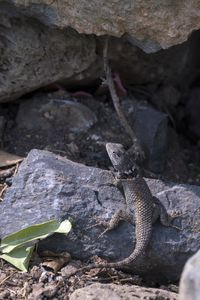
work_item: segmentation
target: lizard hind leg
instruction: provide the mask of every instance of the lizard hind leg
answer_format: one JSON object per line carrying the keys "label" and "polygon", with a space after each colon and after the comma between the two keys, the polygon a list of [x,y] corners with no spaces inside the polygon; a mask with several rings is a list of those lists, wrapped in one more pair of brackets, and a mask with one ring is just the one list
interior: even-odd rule
{"label": "lizard hind leg", "polygon": [[171,227],[175,228],[179,230],[181,230],[182,229],[172,224],[172,222],[176,217],[177,216],[172,217],[174,216],[169,215],[165,207],[160,201],[159,199],[153,196],[153,199],[155,207],[153,213],[153,219],[152,217],[153,222],[156,222],[159,218],[161,223],[161,224],[167,227]]}

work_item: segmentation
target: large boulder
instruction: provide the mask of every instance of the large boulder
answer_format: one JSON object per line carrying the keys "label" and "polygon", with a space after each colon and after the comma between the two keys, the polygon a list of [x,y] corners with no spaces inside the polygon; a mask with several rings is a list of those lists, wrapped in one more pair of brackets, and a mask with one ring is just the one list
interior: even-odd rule
{"label": "large boulder", "polygon": [[[156,1],[135,1],[132,5],[132,0],[120,1],[68,1],[64,0],[46,1],[26,1],[22,0],[10,1],[6,0],[0,2],[0,26],[1,30],[0,39],[0,102],[7,102],[43,87],[56,83],[62,84],[68,89],[101,84],[100,79],[103,75],[103,64],[102,55],[104,43],[104,38],[100,36],[106,34],[112,36],[109,47],[109,56],[111,60],[112,69],[119,72],[124,82],[130,85],[153,83],[156,87],[161,81],[179,86],[188,87],[196,74],[195,67],[199,65],[198,34],[194,34],[188,42],[163,51],[159,50],[185,41],[191,32],[199,27],[198,16],[198,1],[193,1],[188,5],[186,0],[181,2],[168,2],[158,5]],[[148,53],[158,51],[157,53],[146,54],[142,50]]]}
{"label": "large boulder", "polygon": [[[73,231],[67,236],[57,234],[41,242],[40,250],[49,249],[53,251],[69,251],[74,258],[85,260],[96,254],[110,261],[119,260],[129,255],[135,247],[135,229],[132,225],[125,222],[115,229],[98,239],[104,228],[100,226],[90,227],[97,224],[97,220],[108,221],[116,210],[125,206],[125,202],[122,194],[114,185],[114,177],[112,172],[79,164],[45,151],[37,150],[32,150],[20,167],[18,174],[14,177],[13,184],[8,190],[3,201],[0,205],[1,214],[0,223],[0,233],[1,237],[30,225],[43,222],[49,219],[56,219],[60,220],[68,218],[72,219],[74,224]],[[157,196],[165,206],[169,214],[178,214],[173,224],[181,228],[181,231],[171,227],[165,227],[158,223],[154,225],[152,238],[145,255],[140,261],[129,266],[128,271],[145,275],[160,282],[168,280],[177,280],[187,259],[199,249],[200,235],[199,229],[200,223],[199,213],[200,207],[200,186],[181,185],[152,179],[147,181],[153,195]]]}
{"label": "large boulder", "polygon": [[29,17],[24,14],[23,10],[15,7],[10,4],[0,3],[0,25],[1,29],[0,42],[0,52],[1,56],[0,65],[0,97],[1,101],[5,101],[12,100],[19,97],[24,94],[48,85],[62,79],[66,80],[88,69],[96,60],[96,43],[93,36],[80,35],[74,30],[69,28],[65,30],[59,30],[55,28],[51,28],[40,22],[37,18]]}
{"label": "large boulder", "polygon": [[58,0],[52,1],[44,0],[40,1],[36,0],[31,1],[17,0],[13,0],[16,6],[20,6],[23,11],[26,15],[36,17],[49,25],[55,25],[61,28],[71,27],[75,29],[80,33],[103,35],[107,34],[120,37],[126,33],[134,43],[139,43],[142,47],[148,51],[154,51],[160,48],[167,48],[173,45],[184,42],[192,31],[199,29],[200,14],[199,0],[169,1],[165,0],[161,3],[155,0],[148,1],[140,0],[110,1],[100,0],[102,1],[95,0],[91,1],[81,0],[74,1],[68,0]]}

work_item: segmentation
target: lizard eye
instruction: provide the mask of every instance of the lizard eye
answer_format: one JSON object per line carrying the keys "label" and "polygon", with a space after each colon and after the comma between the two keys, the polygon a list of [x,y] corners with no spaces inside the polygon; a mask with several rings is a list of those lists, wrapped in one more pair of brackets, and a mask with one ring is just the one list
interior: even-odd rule
{"label": "lizard eye", "polygon": [[113,151],[113,154],[119,156],[120,156],[120,153],[115,151]]}

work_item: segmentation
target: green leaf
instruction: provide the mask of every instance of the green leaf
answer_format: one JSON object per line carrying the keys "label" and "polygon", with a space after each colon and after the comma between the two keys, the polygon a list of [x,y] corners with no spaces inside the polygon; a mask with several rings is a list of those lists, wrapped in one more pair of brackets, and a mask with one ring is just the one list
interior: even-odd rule
{"label": "green leaf", "polygon": [[1,258],[7,261],[22,271],[27,271],[28,269],[29,262],[31,258],[34,247],[29,245],[36,243],[39,239],[43,239],[51,234],[55,233],[62,233],[67,234],[71,229],[71,223],[67,220],[65,220],[61,223],[55,220],[51,220],[43,223],[30,226],[7,236],[2,239],[0,247],[1,254],[0,257]]}
{"label": "green leaf", "polygon": [[69,233],[70,229],[71,231],[72,226],[70,221],[68,220],[64,220],[64,221],[60,223],[58,229],[53,232],[57,233],[61,233],[65,234]]}
{"label": "green leaf", "polygon": [[7,236],[2,239],[0,247],[0,251],[5,254],[6,253],[10,253],[14,249],[24,245],[28,246],[28,245],[36,243],[39,239],[43,239],[52,234],[55,232],[60,233],[68,233],[71,229],[71,223],[67,220],[63,221],[61,224],[56,220],[51,220],[43,223],[30,226]]}
{"label": "green leaf", "polygon": [[24,246],[16,248],[8,254],[4,254],[0,255],[0,257],[13,265],[22,271],[26,271],[28,270],[28,266],[33,252],[34,246],[30,247],[27,247]]}

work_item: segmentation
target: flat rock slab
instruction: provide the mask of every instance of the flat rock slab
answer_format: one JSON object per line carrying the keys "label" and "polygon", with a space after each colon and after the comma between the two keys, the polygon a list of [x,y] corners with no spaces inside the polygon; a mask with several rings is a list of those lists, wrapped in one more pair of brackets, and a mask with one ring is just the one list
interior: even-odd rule
{"label": "flat rock slab", "polygon": [[80,300],[84,299],[91,300],[130,300],[147,299],[156,300],[160,299],[165,300],[178,300],[178,295],[172,292],[167,291],[159,289],[151,288],[147,288],[131,285],[133,286],[123,285],[124,286],[113,284],[101,284],[97,283],[77,290],[70,296],[69,300]]}
{"label": "flat rock slab", "polygon": [[[104,229],[101,225],[90,228],[99,220],[109,220],[115,211],[125,205],[124,197],[114,185],[114,176],[112,172],[76,163],[46,151],[32,150],[19,168],[18,174],[14,177],[12,186],[7,191],[4,200],[0,205],[1,209],[0,232],[1,237],[30,225],[43,222],[49,219],[55,219],[62,220],[68,218],[73,219],[73,231],[67,236],[58,234],[50,237],[40,243],[40,249],[49,249],[55,251],[69,251],[73,257],[86,260],[95,254],[112,261],[121,259],[128,256],[133,250],[135,246],[135,227],[123,221],[118,228],[98,238]],[[170,280],[177,280],[187,259],[198,250],[200,242],[200,186],[180,185],[153,179],[147,181],[153,194],[158,197],[165,206],[169,213],[176,212],[180,214],[174,221],[174,225],[181,227],[182,231],[171,227],[163,227],[159,222],[155,224],[150,244],[143,259],[129,268],[132,272],[149,276],[159,281]]]}

